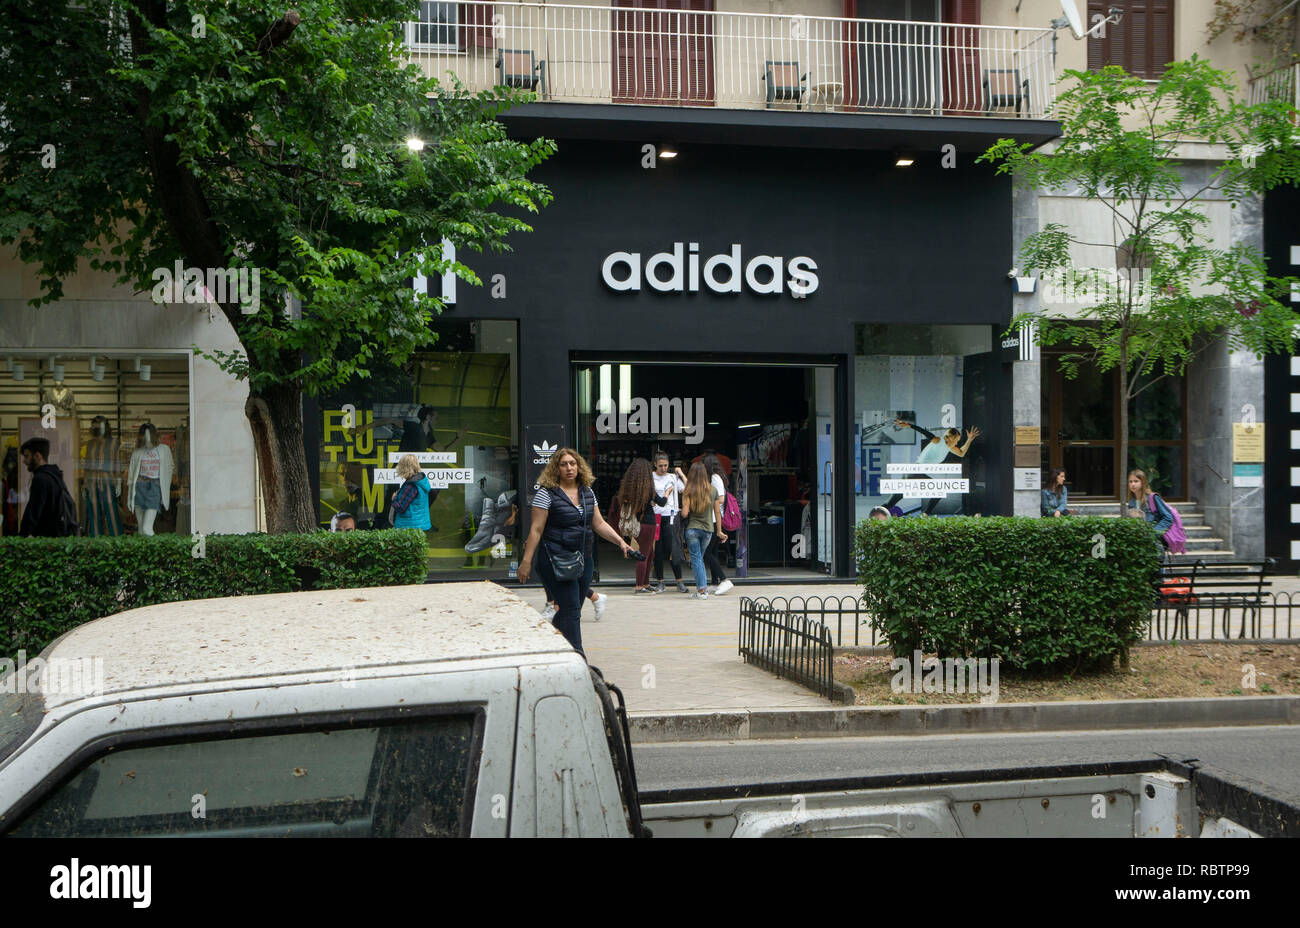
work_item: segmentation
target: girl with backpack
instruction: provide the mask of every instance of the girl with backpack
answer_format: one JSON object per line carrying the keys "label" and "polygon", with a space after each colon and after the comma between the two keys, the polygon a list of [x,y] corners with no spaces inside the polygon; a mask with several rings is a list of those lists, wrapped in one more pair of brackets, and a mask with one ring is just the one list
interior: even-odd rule
{"label": "girl with backpack", "polygon": [[727,540],[722,527],[723,509],[728,498],[723,469],[716,454],[709,452],[704,455],[701,462],[709,478],[712,489],[716,492],[719,503],[716,524],[703,556],[714,586],[714,595],[723,595],[735,586],[726,576],[723,570],[719,556],[721,545]]}
{"label": "girl with backpack", "polygon": [[637,457],[627,468],[616,496],[616,504],[612,511],[618,514],[618,528],[620,535],[630,540],[635,539],[641,557],[636,567],[635,594],[648,594],[653,592],[649,584],[649,572],[655,544],[656,517],[654,507],[667,505],[667,498],[656,493],[649,460]]}
{"label": "girl with backpack", "polygon": [[1142,470],[1129,471],[1128,480],[1129,499],[1127,504],[1131,515],[1143,517],[1155,530],[1163,552],[1184,554],[1186,538],[1178,512],[1168,505],[1158,494],[1151,490],[1147,476]]}

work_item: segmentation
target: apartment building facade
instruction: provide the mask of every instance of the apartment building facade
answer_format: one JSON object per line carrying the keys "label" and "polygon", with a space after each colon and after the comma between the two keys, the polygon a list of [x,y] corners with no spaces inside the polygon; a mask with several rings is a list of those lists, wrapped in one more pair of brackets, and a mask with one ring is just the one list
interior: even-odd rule
{"label": "apartment building facade", "polygon": [[[404,33],[411,60],[433,76],[453,75],[472,90],[505,83],[535,90],[539,99],[502,117],[516,135],[557,139],[559,153],[536,172],[556,197],[506,255],[459,255],[485,282],[480,289],[449,281],[414,281],[447,297],[436,346],[413,363],[307,404],[308,454],[323,524],[344,509],[380,527],[392,488],[378,472],[407,450],[422,453],[441,485],[431,508],[430,565],[437,575],[505,575],[516,556],[531,486],[550,449],[571,444],[593,459],[601,500],[608,499],[630,459],[662,450],[687,465],[708,448],[720,453],[747,515],[733,554],[751,576],[851,574],[851,527],[876,504],[935,514],[1037,514],[1042,470],[1064,465],[1074,495],[1104,501],[1118,492],[1114,384],[1101,375],[1070,382],[1030,339],[1003,338],[1013,314],[1044,303],[1007,277],[1025,237],[1053,220],[1099,224],[1104,207],[1073,197],[1019,190],[974,159],[999,137],[1046,145],[1060,132],[1051,115],[1054,86],[1066,69],[1118,63],[1153,78],[1165,61],[1197,53],[1243,73],[1250,53],[1227,40],[1205,45],[1210,2],[1120,3],[1126,18],[1084,41],[1057,25],[1061,5],[1047,0],[800,0],[796,2],[637,0],[615,4],[424,2]],[[135,368],[177,366],[172,441],[188,442],[186,503],[193,531],[251,531],[258,525],[254,461],[242,404],[247,390],[187,349],[234,345],[226,320],[203,307],[154,304],[85,273],[60,304],[34,311],[22,306],[35,284],[9,257],[0,266],[0,329],[29,374],[21,396],[0,376],[0,429],[15,437],[58,384],[94,398],[124,438],[163,412]],[[1171,498],[1199,501],[1223,546],[1249,556],[1263,533],[1264,498],[1230,482],[1232,431],[1230,401],[1264,405],[1264,367],[1223,351],[1160,393],[1151,433],[1134,436]],[[1262,211],[1208,203],[1216,242],[1263,241]],[[941,481],[916,472],[951,428],[958,432]],[[83,413],[64,442],[73,457],[93,439]],[[1188,152],[1189,181],[1213,167],[1212,153]],[[1106,12],[1080,3],[1086,26]],[[1107,267],[1113,256],[1079,256]]]}

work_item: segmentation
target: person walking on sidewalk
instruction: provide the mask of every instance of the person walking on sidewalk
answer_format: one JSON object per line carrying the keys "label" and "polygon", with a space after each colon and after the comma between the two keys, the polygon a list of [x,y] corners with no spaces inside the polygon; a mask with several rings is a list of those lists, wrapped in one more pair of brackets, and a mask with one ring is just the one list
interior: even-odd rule
{"label": "person walking on sidewalk", "polygon": [[711,576],[715,595],[723,595],[735,586],[725,575],[720,558],[722,547],[728,537],[721,530],[721,514],[727,491],[723,467],[716,454],[710,452],[704,455],[702,462],[710,478],[710,484],[718,495],[716,530],[711,536],[703,558]]}
{"label": "person walking on sidewalk", "polygon": [[538,480],[538,489],[532,501],[531,527],[518,570],[518,582],[527,584],[535,556],[539,577],[549,594],[554,596],[558,608],[551,623],[579,653],[583,655],[580,626],[580,613],[583,595],[590,583],[591,555],[594,533],[619,546],[625,559],[633,550],[602,517],[592,486],[594,477],[587,462],[573,448],[561,448],[552,455]]}
{"label": "person walking on sidewalk", "polygon": [[712,485],[706,467],[698,462],[691,465],[683,500],[682,516],[686,521],[686,533],[697,590],[689,595],[691,599],[707,599],[707,576],[704,553],[711,537],[717,537],[725,542],[726,536],[720,529],[721,503],[716,487]]}
{"label": "person walking on sidewalk", "polygon": [[665,505],[655,505],[654,510],[658,517],[659,537],[654,549],[655,592],[664,592],[663,567],[665,559],[669,561],[680,593],[688,592],[682,580],[681,564],[685,559],[682,554],[681,536],[679,532],[680,524],[681,493],[685,490],[685,480],[680,468],[670,475],[668,455],[662,451],[656,454],[654,480],[656,494],[666,499]]}
{"label": "person walking on sidewalk", "polygon": [[49,463],[50,443],[47,438],[35,437],[23,443],[20,449],[22,461],[32,476],[28,498],[18,531],[21,537],[60,537],[76,534],[77,522],[70,520],[69,507],[65,505],[65,494],[70,498],[60,467]]}
{"label": "person walking on sidewalk", "polygon": [[616,502],[613,508],[618,517],[618,530],[624,538],[636,538],[638,550],[642,557],[637,564],[634,594],[648,594],[653,592],[649,585],[649,572],[655,544],[656,517],[654,507],[666,505],[668,499],[656,493],[649,460],[636,457],[628,467],[616,495]]}

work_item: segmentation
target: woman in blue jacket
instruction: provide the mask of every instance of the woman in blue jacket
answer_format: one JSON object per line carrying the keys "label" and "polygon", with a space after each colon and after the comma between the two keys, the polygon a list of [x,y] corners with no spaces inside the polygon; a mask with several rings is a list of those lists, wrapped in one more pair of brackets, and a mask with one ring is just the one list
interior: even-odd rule
{"label": "woman in blue jacket", "polygon": [[1053,468],[1041,492],[1041,513],[1043,517],[1071,516],[1071,512],[1068,508],[1068,493],[1065,483],[1067,474],[1063,468]]}
{"label": "woman in blue jacket", "polygon": [[396,504],[399,497],[404,497],[403,491],[409,483],[414,489],[415,495],[403,511],[395,512],[394,528],[415,528],[426,532],[432,527],[429,512],[429,497],[431,486],[427,476],[421,470],[415,454],[406,454],[400,458],[396,468],[398,476],[403,482],[389,504]]}

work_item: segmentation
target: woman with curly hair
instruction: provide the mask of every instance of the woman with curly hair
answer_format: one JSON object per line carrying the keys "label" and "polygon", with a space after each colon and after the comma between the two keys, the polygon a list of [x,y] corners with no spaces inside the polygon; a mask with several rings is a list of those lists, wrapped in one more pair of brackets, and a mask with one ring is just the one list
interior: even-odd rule
{"label": "woman with curly hair", "polygon": [[584,590],[591,584],[593,532],[619,546],[625,558],[633,550],[602,517],[592,486],[594,477],[586,461],[573,448],[561,448],[552,455],[541,475],[532,503],[531,527],[518,570],[519,583],[527,583],[535,555],[539,577],[558,605],[552,623],[581,655],[580,613]]}
{"label": "woman with curly hair", "polygon": [[634,594],[653,593],[649,585],[649,574],[655,543],[655,505],[663,506],[667,504],[667,498],[656,493],[649,459],[636,458],[627,468],[616,496],[613,510],[618,516],[618,530],[624,537],[637,539],[637,546],[642,557],[637,566]]}

